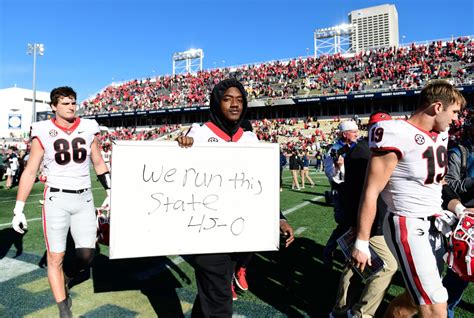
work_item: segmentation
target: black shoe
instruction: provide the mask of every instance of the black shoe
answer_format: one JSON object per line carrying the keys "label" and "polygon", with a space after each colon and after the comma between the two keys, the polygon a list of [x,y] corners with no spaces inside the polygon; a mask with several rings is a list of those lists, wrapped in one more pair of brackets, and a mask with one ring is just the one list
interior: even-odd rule
{"label": "black shoe", "polygon": [[46,252],[45,252],[42,258],[41,258],[39,263],[38,264],[39,267],[44,268],[47,266],[47,256]]}
{"label": "black shoe", "polygon": [[72,313],[69,306],[68,299],[69,298],[67,298],[62,301],[58,303],[57,303],[59,311],[59,317],[62,318],[73,318]]}

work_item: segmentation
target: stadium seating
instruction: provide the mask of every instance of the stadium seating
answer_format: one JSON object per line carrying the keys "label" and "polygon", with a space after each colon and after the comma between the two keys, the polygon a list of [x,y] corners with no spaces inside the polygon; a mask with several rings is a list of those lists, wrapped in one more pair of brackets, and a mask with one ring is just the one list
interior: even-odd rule
{"label": "stadium seating", "polygon": [[467,38],[459,38],[448,42],[435,41],[428,45],[411,45],[406,47],[377,49],[347,56],[337,54],[305,59],[299,58],[286,61],[274,61],[256,65],[247,65],[231,68],[205,70],[195,74],[180,74],[172,76],[162,76],[140,80],[136,79],[124,83],[110,85],[90,100],[83,102],[81,106],[86,115],[127,111],[182,107],[207,104],[210,91],[215,84],[225,77],[234,76],[244,83],[250,100],[287,98],[322,95],[347,94],[385,90],[422,88],[429,79],[442,78],[452,81],[456,85],[474,83],[474,40]]}

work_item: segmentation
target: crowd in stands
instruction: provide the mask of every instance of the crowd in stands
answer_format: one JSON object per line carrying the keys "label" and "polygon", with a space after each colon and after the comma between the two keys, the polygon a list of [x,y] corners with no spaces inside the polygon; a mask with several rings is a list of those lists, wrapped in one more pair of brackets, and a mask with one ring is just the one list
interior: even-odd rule
{"label": "crowd in stands", "polygon": [[423,87],[427,81],[434,78],[451,80],[455,85],[472,83],[474,76],[474,40],[467,38],[460,38],[447,42],[437,41],[427,45],[415,45],[374,49],[346,56],[340,54],[326,55],[316,58],[299,58],[284,62],[276,61],[255,65],[248,65],[232,68],[204,70],[195,74],[178,74],[171,76],[162,76],[140,80],[134,80],[118,85],[111,85],[91,99],[82,104],[85,115],[126,111],[145,110],[173,107],[183,107],[208,104],[208,98],[211,88],[222,79],[233,76],[240,80],[244,84],[249,96],[249,100],[269,98],[290,98],[300,96],[342,94],[348,94],[371,90],[412,89]]}
{"label": "crowd in stands", "polygon": [[99,140],[103,148],[109,148],[113,140],[154,140],[159,138],[165,136],[169,137],[173,133],[181,129],[181,124],[175,125],[163,125],[158,127],[152,128],[143,129],[120,127],[116,127],[115,129],[104,132],[99,135]]}

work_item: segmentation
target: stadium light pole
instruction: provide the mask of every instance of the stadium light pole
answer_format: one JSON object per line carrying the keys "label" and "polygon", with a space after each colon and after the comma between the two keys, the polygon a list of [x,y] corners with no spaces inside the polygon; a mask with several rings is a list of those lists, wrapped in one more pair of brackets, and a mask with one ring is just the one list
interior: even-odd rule
{"label": "stadium light pole", "polygon": [[44,46],[45,45],[36,43],[32,44],[28,43],[27,46],[27,54],[29,55],[33,55],[33,90],[32,111],[32,123],[36,121],[36,55],[38,54],[42,56],[44,55]]}

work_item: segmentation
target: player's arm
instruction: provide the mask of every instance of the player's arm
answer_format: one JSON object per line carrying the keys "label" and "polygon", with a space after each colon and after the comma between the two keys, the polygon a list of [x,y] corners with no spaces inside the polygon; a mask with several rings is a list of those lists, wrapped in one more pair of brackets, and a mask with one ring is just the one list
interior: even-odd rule
{"label": "player's arm", "polygon": [[107,195],[103,203],[102,202],[102,207],[110,206],[110,192],[111,182],[110,173],[102,157],[97,137],[95,137],[91,145],[91,159],[94,169],[99,180],[102,185],[106,191]]}
{"label": "player's arm", "polygon": [[96,136],[94,139],[91,145],[91,160],[95,171],[98,176],[109,172],[104,160],[103,160],[100,149],[99,142]]}
{"label": "player's arm", "polygon": [[[36,138],[32,140],[30,155],[28,162],[21,176],[19,184],[14,212],[14,216],[12,222],[12,226],[14,230],[20,233],[24,233],[23,229],[27,228],[26,218],[23,212],[24,206],[27,199],[31,191],[36,179],[36,175],[39,168],[43,159],[44,151],[39,141]],[[21,228],[20,223],[22,226]]]}
{"label": "player's arm", "polygon": [[363,271],[367,263],[371,266],[369,247],[370,232],[375,218],[377,207],[377,200],[380,194],[388,182],[398,162],[398,155],[394,152],[387,152],[385,153],[375,154],[370,158],[363,193],[359,210],[357,236],[355,245],[352,252],[353,263]]}

